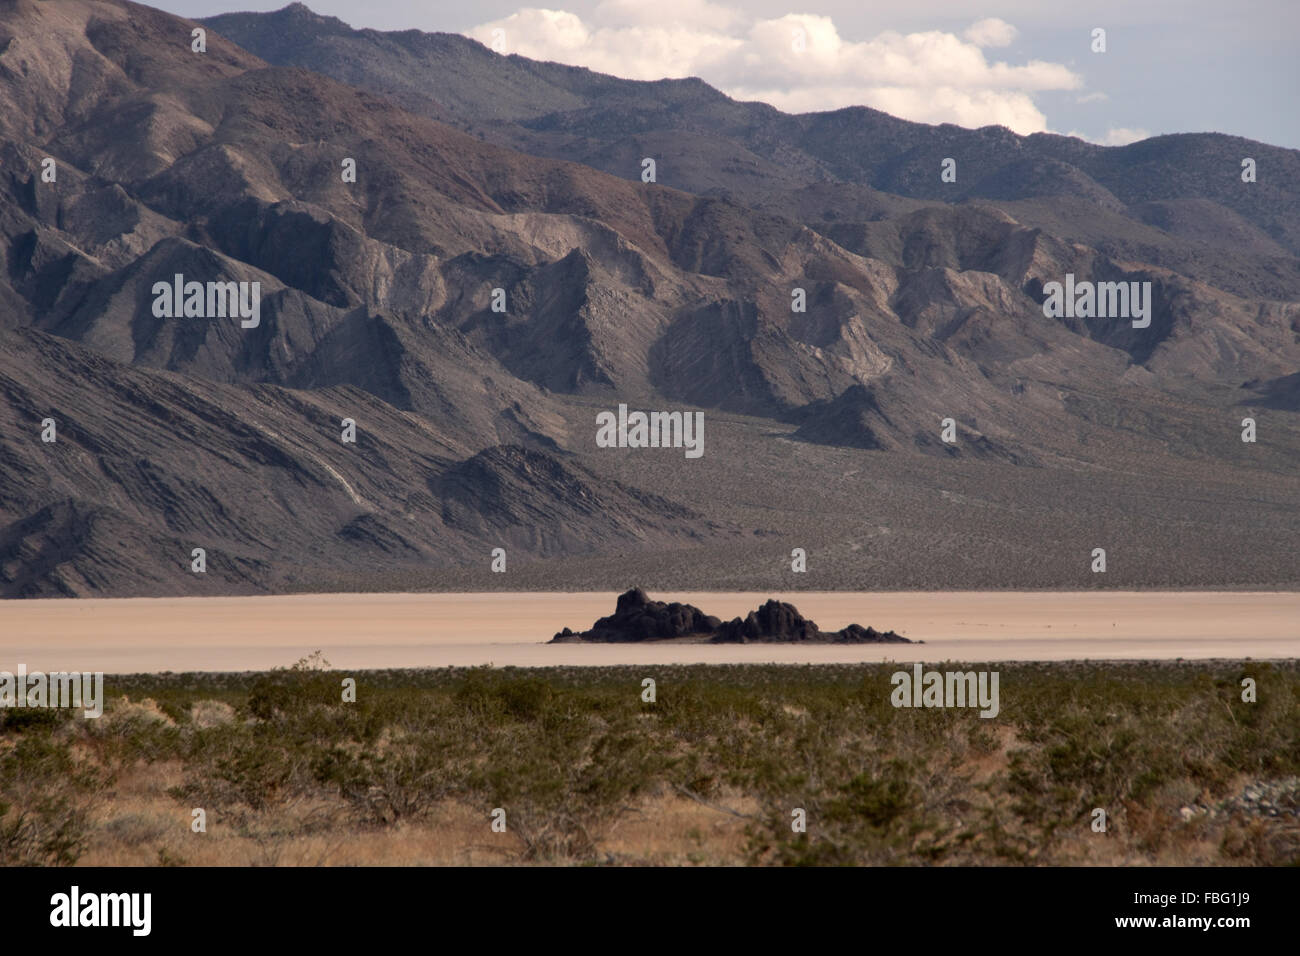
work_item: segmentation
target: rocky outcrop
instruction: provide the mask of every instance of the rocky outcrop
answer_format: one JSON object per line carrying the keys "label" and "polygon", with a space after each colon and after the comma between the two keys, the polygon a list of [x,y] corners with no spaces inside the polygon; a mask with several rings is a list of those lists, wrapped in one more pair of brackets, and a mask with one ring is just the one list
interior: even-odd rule
{"label": "rocky outcrop", "polygon": [[799,427],[791,437],[815,443],[870,450],[883,450],[897,444],[892,435],[895,427],[882,410],[874,392],[864,385],[854,385],[832,400],[812,403],[801,410]]}
{"label": "rocky outcrop", "polygon": [[700,609],[688,604],[651,601],[643,590],[635,588],[619,596],[614,614],[597,620],[589,631],[574,634],[568,627],[554,636],[552,643],[576,642],[580,641],[622,643],[671,639],[710,634],[716,631],[722,623],[718,618],[704,614]]}
{"label": "rocky outcrop", "polygon": [[755,611],[749,613],[745,619],[736,618],[722,625],[711,639],[711,643],[913,643],[892,631],[880,632],[873,628],[852,624],[838,631],[824,632],[812,621],[803,617],[792,604],[769,600]]}
{"label": "rocky outcrop", "polygon": [[880,632],[854,623],[839,631],[824,632],[812,621],[803,617],[792,604],[770,600],[742,619],[738,617],[726,623],[689,604],[652,601],[642,589],[635,588],[619,596],[614,614],[600,619],[588,631],[576,633],[567,628],[556,634],[550,643],[598,642],[621,643],[667,640],[692,640],[704,643],[914,643],[892,631]]}

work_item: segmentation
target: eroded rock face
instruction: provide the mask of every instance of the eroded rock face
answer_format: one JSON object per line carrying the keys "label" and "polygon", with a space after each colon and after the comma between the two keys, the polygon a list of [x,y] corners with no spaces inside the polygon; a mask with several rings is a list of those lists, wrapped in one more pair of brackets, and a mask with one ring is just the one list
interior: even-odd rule
{"label": "eroded rock face", "polygon": [[813,621],[803,617],[792,604],[770,600],[742,619],[738,617],[726,623],[689,604],[654,602],[638,587],[619,596],[614,614],[600,619],[588,631],[577,633],[567,628],[556,634],[551,643],[584,642],[611,642],[616,643],[695,638],[704,643],[913,643],[892,631],[884,632],[854,624],[838,631],[822,632]]}

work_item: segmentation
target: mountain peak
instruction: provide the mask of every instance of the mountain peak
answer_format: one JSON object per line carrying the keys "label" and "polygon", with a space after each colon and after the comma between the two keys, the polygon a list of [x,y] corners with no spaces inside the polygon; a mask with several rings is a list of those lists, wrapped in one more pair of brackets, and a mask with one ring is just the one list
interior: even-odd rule
{"label": "mountain peak", "polygon": [[304,3],[294,2],[276,11],[269,12],[266,16],[281,22],[290,21],[330,27],[334,32],[352,32],[353,28],[344,21],[336,17],[319,14]]}

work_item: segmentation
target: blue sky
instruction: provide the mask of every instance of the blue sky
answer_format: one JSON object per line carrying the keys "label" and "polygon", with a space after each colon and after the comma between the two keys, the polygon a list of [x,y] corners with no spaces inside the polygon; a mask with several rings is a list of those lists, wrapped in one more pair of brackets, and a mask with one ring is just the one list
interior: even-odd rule
{"label": "blue sky", "polygon": [[[307,6],[358,27],[456,32],[497,43],[506,52],[551,59],[638,79],[696,75],[739,99],[759,99],[795,112],[865,104],[908,119],[976,126],[998,123],[1024,133],[1048,130],[1116,144],[1160,133],[1216,131],[1300,149],[1300,0],[1100,0],[1096,2],[968,2],[964,0],[743,0],[478,0],[471,4],[438,0],[312,0]],[[154,5],[190,18],[241,10],[270,10],[285,6],[283,0],[164,0]],[[1106,52],[1092,51],[1095,28],[1105,29]]]}

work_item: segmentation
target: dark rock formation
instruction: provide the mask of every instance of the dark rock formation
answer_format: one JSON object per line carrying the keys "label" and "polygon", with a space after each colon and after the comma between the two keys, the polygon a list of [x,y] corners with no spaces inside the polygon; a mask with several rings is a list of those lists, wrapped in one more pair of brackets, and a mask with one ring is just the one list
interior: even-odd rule
{"label": "dark rock formation", "polygon": [[769,600],[744,619],[736,618],[722,625],[711,639],[711,643],[913,643],[893,632],[878,632],[873,628],[852,624],[841,630],[832,632],[822,632],[814,622],[803,617],[792,604]]}
{"label": "dark rock formation", "polygon": [[883,450],[893,444],[887,436],[896,429],[881,408],[874,392],[863,385],[856,385],[847,389],[836,398],[812,403],[801,410],[799,427],[794,434],[794,438],[816,443],[870,450]]}
{"label": "dark rock formation", "polygon": [[737,618],[725,623],[691,605],[651,601],[643,590],[635,588],[619,596],[614,614],[600,619],[588,631],[577,633],[567,628],[556,634],[550,643],[587,642],[625,643],[693,637],[702,643],[914,643],[892,631],[882,632],[855,624],[835,632],[822,632],[814,622],[803,617],[793,605],[771,599],[743,619]]}
{"label": "dark rock formation", "polygon": [[713,633],[722,624],[718,618],[706,615],[696,607],[686,604],[651,601],[643,590],[635,588],[619,596],[614,614],[597,620],[590,630],[577,634],[566,628],[553,638],[552,643],[585,641],[598,642],[634,642],[676,638]]}

